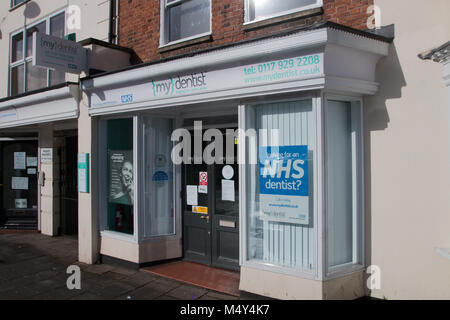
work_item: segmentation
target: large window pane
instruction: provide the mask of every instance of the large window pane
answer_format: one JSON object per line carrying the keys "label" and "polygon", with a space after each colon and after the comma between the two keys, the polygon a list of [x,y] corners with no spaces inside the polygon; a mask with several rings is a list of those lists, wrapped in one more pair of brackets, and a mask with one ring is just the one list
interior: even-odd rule
{"label": "large window pane", "polygon": [[11,94],[12,96],[20,94],[24,92],[24,65],[20,65],[11,69]]}
{"label": "large window pane", "polygon": [[27,91],[31,91],[43,88],[47,86],[47,69],[32,66],[32,62],[28,62],[26,65],[26,79]]}
{"label": "large window pane", "polygon": [[166,22],[167,42],[175,41],[211,31],[210,30],[210,0],[189,0],[173,6],[166,9]]}
{"label": "large window pane", "polygon": [[106,213],[105,229],[130,234],[134,233],[133,221],[134,205],[134,195],[135,185],[133,161],[133,118],[109,120],[106,123],[106,154],[107,158],[105,162],[107,168],[106,172],[107,176],[106,205],[107,212]]}
{"label": "large window pane", "polygon": [[317,0],[290,0],[276,1],[272,1],[264,0],[266,1],[256,0],[246,0],[249,1],[249,6],[248,19],[251,21],[261,19],[282,13],[290,10],[299,9],[306,6],[312,5],[317,3]]}
{"label": "large window pane", "polygon": [[[314,230],[315,224],[313,220],[313,160],[315,149],[315,123],[313,118],[312,99],[293,102],[268,104],[246,107],[246,129],[256,129],[257,134],[252,136],[248,130],[246,136],[246,190],[247,212],[247,256],[248,260],[293,268],[308,271],[315,269],[314,256]],[[267,192],[272,186],[274,191]],[[270,172],[272,164],[274,172]],[[292,180],[293,176],[300,180]]]}
{"label": "large window pane", "polygon": [[360,120],[358,107],[352,107],[350,102],[328,101],[326,112],[326,162],[327,228],[328,268],[353,262],[354,254],[354,244],[360,247],[358,236],[360,228],[356,226],[358,214],[358,175],[359,170],[358,155],[359,139],[358,124]]}
{"label": "large window pane", "polygon": [[46,33],[46,23],[44,22],[41,23],[33,27],[28,29],[27,32],[27,57],[31,57],[33,52],[33,33],[35,32]]}
{"label": "large window pane", "polygon": [[145,173],[144,194],[145,192],[144,233],[144,237],[151,237],[175,234],[175,224],[174,193],[173,164],[171,160],[171,152],[173,144],[171,140],[172,128],[172,120],[168,119],[145,117],[144,122],[145,133],[144,140],[144,153]]}
{"label": "large window pane", "polygon": [[11,58],[12,63],[23,59],[23,44],[24,46],[23,39],[23,33],[19,33],[12,38]]}
{"label": "large window pane", "polygon": [[65,13],[61,13],[61,14],[55,16],[50,19],[50,35],[61,38],[63,38],[65,34]]}

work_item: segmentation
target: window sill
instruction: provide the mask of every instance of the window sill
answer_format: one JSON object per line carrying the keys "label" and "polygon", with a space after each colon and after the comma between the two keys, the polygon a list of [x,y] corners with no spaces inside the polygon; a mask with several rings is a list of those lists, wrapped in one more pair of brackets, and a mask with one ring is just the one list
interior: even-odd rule
{"label": "window sill", "polygon": [[207,34],[203,34],[196,36],[171,42],[167,44],[163,45],[158,48],[159,52],[162,53],[189,46],[209,41],[213,40],[212,39],[212,33],[205,33]]}
{"label": "window sill", "polygon": [[318,8],[313,8],[294,12],[294,13],[283,14],[270,17],[249,22],[244,23],[243,27],[244,31],[252,31],[252,30],[268,26],[286,22],[298,19],[303,18],[319,15],[323,14],[323,7],[316,7]]}
{"label": "window sill", "polygon": [[22,6],[27,4],[30,0],[27,0],[17,5],[10,8],[9,11],[9,12],[13,11],[18,8]]}
{"label": "window sill", "polygon": [[104,237],[116,240],[129,242],[133,243],[137,243],[137,242],[133,235],[131,235],[114,231],[109,230],[105,230],[100,232],[101,237]]}

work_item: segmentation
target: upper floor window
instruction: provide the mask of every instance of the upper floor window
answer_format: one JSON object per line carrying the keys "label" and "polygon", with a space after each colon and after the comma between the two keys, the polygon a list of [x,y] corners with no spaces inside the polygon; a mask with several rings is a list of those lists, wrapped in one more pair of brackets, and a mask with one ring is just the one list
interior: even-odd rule
{"label": "upper floor window", "polygon": [[54,15],[44,20],[23,29],[11,35],[10,70],[10,86],[9,88],[10,96],[14,96],[25,92],[39,89],[61,83],[65,81],[65,73],[60,71],[49,70],[32,66],[33,46],[33,32],[39,32],[62,38],[65,34],[65,12]]}
{"label": "upper floor window", "polygon": [[318,7],[322,5],[322,0],[284,0],[280,1],[264,0],[246,0],[246,22],[251,22],[265,19],[288,14],[293,13],[304,10]]}
{"label": "upper floor window", "polygon": [[161,44],[164,45],[173,42],[189,39],[210,33],[211,29],[211,0],[162,0],[164,7],[164,15],[162,21]]}
{"label": "upper floor window", "polygon": [[11,7],[13,8],[27,1],[28,0],[12,0],[11,3]]}

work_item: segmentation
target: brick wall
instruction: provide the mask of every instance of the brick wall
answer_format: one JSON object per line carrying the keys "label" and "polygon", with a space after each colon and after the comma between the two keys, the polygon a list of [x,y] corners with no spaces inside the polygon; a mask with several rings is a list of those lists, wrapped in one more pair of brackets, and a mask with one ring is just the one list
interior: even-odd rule
{"label": "brick wall", "polygon": [[147,62],[202,49],[267,35],[274,34],[291,29],[307,26],[320,21],[331,21],[358,29],[366,29],[367,15],[367,8],[373,4],[373,0],[323,0],[323,14],[318,14],[259,28],[254,30],[244,30],[243,23],[244,19],[243,0],[212,0],[212,40],[204,43],[192,45],[162,53],[159,52],[160,26],[159,14],[160,10],[160,0],[120,0],[119,45],[134,49],[139,58],[137,62]]}

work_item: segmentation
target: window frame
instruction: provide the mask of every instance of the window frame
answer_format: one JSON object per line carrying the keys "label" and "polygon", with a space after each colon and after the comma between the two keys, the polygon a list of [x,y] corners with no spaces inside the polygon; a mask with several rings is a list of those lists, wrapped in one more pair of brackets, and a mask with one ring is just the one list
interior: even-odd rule
{"label": "window frame", "polygon": [[12,10],[18,7],[19,7],[24,4],[28,2],[29,1],[31,0],[23,0],[22,2],[15,4],[15,2],[14,4],[15,0],[11,0],[10,5],[10,10]]}
{"label": "window frame", "polygon": [[[314,207],[312,211],[312,219],[315,223],[313,230],[314,238],[313,251],[313,259],[314,267],[310,270],[277,265],[261,261],[248,259],[248,230],[247,194],[247,170],[246,163],[241,163],[241,159],[246,159],[246,141],[245,137],[239,137],[239,147],[238,151],[239,157],[240,179],[239,183],[240,207],[240,214],[239,218],[240,224],[240,266],[283,274],[311,280],[322,280],[322,267],[320,258],[322,254],[322,243],[320,236],[322,215],[320,213],[322,209],[321,202],[322,196],[320,187],[322,186],[321,180],[322,172],[322,152],[321,137],[318,133],[321,127],[319,121],[322,110],[321,96],[317,92],[311,92],[297,94],[293,97],[277,98],[271,98],[264,100],[263,104],[278,103],[311,99],[312,103],[312,117],[316,125],[315,132],[317,133],[314,138],[316,147],[313,158],[313,197],[313,201]],[[247,108],[262,103],[256,100],[247,102],[239,106],[239,122],[238,126],[241,132],[246,132],[246,114]]]}
{"label": "window frame", "polygon": [[[64,35],[67,35],[67,16],[66,9],[62,9],[53,13],[45,18],[38,20],[14,32],[10,33],[9,46],[9,54],[8,79],[8,94],[11,98],[13,96],[12,91],[12,69],[22,65],[24,68],[24,73],[23,86],[24,90],[23,93],[30,92],[27,89],[27,83],[26,79],[27,75],[27,63],[34,61],[32,55],[27,58],[27,31],[32,28],[44,22],[47,36],[51,33],[50,27],[50,23],[51,19],[61,14],[64,14]],[[12,60],[13,54],[13,38],[22,33],[23,42],[22,46],[23,54],[22,58],[17,61],[13,62]],[[51,82],[50,77],[51,69],[46,69],[47,77],[46,84],[45,88],[50,87]],[[16,95],[23,94],[20,93]]]}
{"label": "window frame", "polygon": [[212,0],[209,0],[210,4],[210,8],[209,31],[199,34],[177,40],[173,41],[166,41],[168,38],[167,30],[168,26],[168,22],[166,20],[166,10],[181,4],[186,1],[192,1],[190,0],[175,0],[170,3],[166,2],[169,0],[161,0],[160,11],[161,12],[160,17],[160,35],[159,48],[162,48],[196,39],[211,35],[212,33]]}
{"label": "window frame", "polygon": [[315,0],[316,4],[309,5],[297,7],[297,8],[280,12],[276,13],[260,18],[252,20],[251,21],[249,17],[250,9],[250,1],[254,1],[252,0],[244,0],[244,25],[249,25],[263,21],[269,20],[275,18],[281,17],[300,12],[304,11],[323,7],[323,0]]}
{"label": "window frame", "polygon": [[[294,276],[299,278],[323,281],[340,277],[356,272],[361,272],[365,267],[365,220],[364,197],[365,190],[364,185],[364,141],[363,112],[363,99],[359,96],[349,96],[334,94],[326,94],[322,91],[305,93],[297,93],[294,98],[276,98],[264,100],[264,103],[269,103],[308,99],[312,98],[313,118],[316,123],[315,136],[316,149],[313,162],[314,170],[314,200],[313,221],[315,221],[314,238],[314,268],[310,271],[272,264],[248,259],[247,251],[248,223],[247,202],[246,198],[247,186],[246,164],[240,163],[241,178],[239,183],[240,205],[240,266]],[[326,114],[327,100],[332,100],[348,102],[352,105],[357,104],[359,108],[359,129],[357,162],[358,166],[356,179],[357,183],[356,190],[357,198],[352,200],[357,202],[358,219],[355,225],[359,236],[353,242],[352,262],[328,268],[327,226],[326,165]],[[239,106],[239,129],[244,132],[248,129],[246,125],[246,107],[262,103],[258,101],[249,100]],[[246,141],[245,137],[239,137],[239,159],[246,159]]]}

